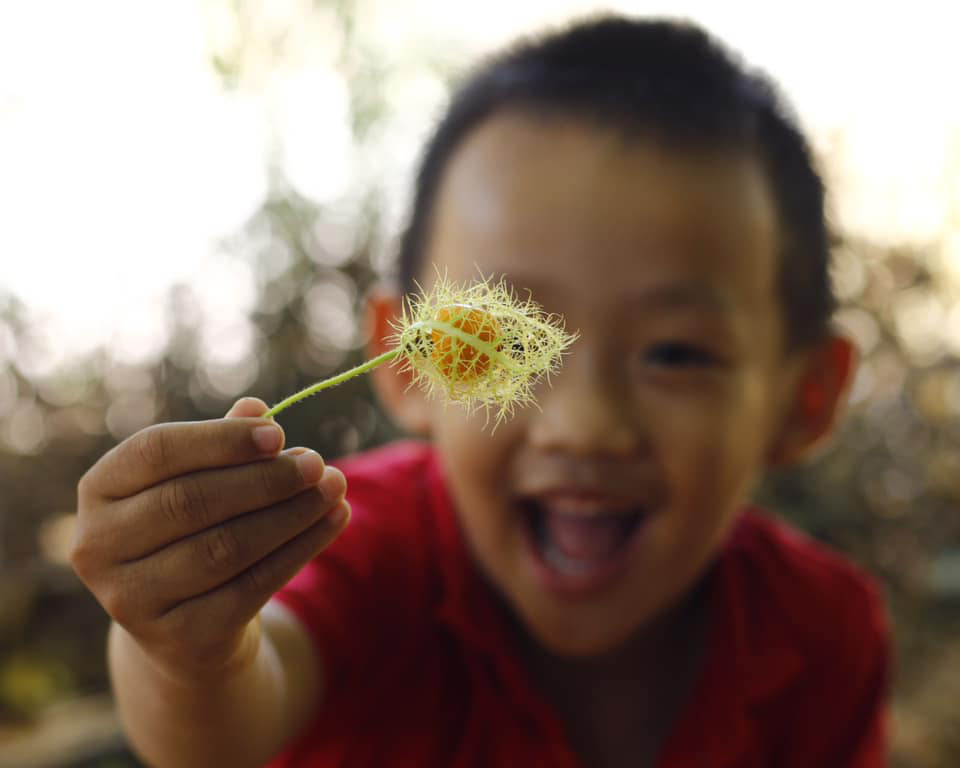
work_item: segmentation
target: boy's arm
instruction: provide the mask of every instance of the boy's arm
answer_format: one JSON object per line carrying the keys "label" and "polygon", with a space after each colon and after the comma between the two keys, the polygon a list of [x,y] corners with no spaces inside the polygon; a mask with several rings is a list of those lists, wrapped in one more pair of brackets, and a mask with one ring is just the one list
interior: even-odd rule
{"label": "boy's arm", "polygon": [[317,710],[322,699],[323,680],[319,660],[309,636],[293,615],[279,603],[269,602],[261,612],[260,622],[249,625],[246,658],[227,674],[199,676],[189,681],[175,680],[157,667],[123,628],[114,623],[109,637],[109,661],[116,699],[129,738],[140,754],[148,756],[152,765],[181,767],[218,765],[243,766],[262,766],[295,737]]}

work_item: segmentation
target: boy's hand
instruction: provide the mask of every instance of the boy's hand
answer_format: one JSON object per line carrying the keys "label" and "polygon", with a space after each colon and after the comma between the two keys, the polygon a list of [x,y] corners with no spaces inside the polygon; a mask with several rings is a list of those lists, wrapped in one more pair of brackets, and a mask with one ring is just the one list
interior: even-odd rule
{"label": "boy's hand", "polygon": [[274,422],[257,417],[268,409],[262,401],[249,398],[237,402],[224,420],[154,425],[134,434],[100,459],[78,483],[78,525],[71,558],[74,569],[115,621],[134,637],[145,653],[175,677],[193,679],[253,660],[259,643],[258,612],[271,595],[340,533],[349,515],[343,474],[325,465],[316,453],[299,447],[281,452],[284,434]]}

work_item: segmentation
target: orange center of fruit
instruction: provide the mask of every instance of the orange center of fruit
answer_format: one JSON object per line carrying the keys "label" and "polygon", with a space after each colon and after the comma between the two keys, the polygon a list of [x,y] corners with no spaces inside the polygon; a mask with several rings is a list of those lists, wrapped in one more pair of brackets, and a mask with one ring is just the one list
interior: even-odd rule
{"label": "orange center of fruit", "polygon": [[[444,377],[462,381],[472,380],[486,373],[490,365],[489,357],[470,344],[439,329],[433,329],[432,334],[433,347],[432,352],[433,360]],[[434,319],[458,329],[482,342],[493,344],[501,332],[496,319],[482,310],[465,305],[450,305],[439,308]]]}

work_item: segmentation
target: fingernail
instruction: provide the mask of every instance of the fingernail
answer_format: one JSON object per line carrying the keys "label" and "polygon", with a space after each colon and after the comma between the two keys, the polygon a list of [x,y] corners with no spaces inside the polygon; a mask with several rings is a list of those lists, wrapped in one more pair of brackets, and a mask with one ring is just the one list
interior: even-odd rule
{"label": "fingernail", "polygon": [[350,511],[349,505],[346,500],[342,500],[339,505],[330,512],[326,519],[326,523],[331,527],[337,528],[343,525],[349,517]]}
{"label": "fingernail", "polygon": [[253,440],[260,452],[267,454],[275,453],[280,447],[282,440],[282,435],[279,427],[267,425],[267,426],[256,427],[253,431]]}
{"label": "fingernail", "polygon": [[344,495],[346,490],[346,480],[342,473],[334,467],[326,467],[318,486],[325,499],[332,501],[338,499]]}
{"label": "fingernail", "polygon": [[316,485],[320,480],[323,474],[324,468],[324,463],[320,456],[314,451],[308,450],[296,457],[298,469],[305,483],[309,485]]}

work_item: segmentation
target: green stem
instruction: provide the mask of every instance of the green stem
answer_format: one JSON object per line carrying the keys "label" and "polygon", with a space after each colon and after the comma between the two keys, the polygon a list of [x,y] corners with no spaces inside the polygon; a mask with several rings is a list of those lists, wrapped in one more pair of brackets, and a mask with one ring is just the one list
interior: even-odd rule
{"label": "green stem", "polygon": [[324,389],[330,388],[358,375],[365,373],[374,368],[397,357],[401,352],[400,348],[395,348],[337,375],[309,386],[285,399],[272,407],[263,414],[263,418],[271,418],[288,407]]}

